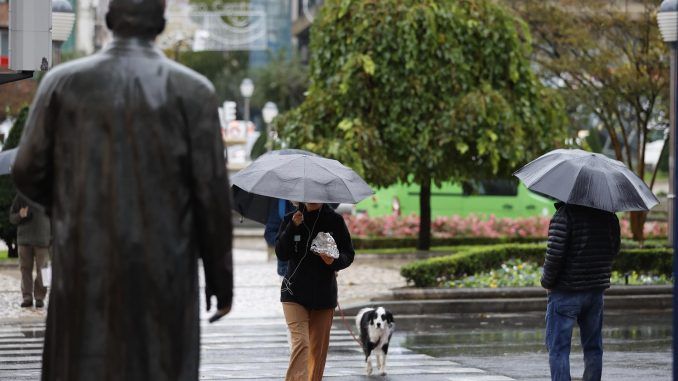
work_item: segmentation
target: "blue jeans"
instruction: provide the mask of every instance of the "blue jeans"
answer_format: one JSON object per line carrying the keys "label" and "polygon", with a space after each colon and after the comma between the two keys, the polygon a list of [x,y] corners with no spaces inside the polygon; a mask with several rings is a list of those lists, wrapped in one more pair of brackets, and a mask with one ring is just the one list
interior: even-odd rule
{"label": "blue jeans", "polygon": [[576,322],[580,328],[581,342],[584,354],[585,369],[582,381],[601,381],[603,348],[602,343],[603,301],[603,290],[591,290],[574,292],[558,291],[553,291],[549,294],[546,317],[546,346],[549,353],[549,362],[552,381],[571,381],[569,358],[571,347],[572,331]]}

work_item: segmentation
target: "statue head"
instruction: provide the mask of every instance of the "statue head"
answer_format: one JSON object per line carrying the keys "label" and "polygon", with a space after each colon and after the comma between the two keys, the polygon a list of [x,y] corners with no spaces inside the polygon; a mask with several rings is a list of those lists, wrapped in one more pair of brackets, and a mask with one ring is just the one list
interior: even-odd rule
{"label": "statue head", "polygon": [[106,23],[108,27],[116,36],[129,37],[137,37],[153,39],[164,30],[165,24],[164,13],[166,4],[166,0],[111,0],[106,18]]}

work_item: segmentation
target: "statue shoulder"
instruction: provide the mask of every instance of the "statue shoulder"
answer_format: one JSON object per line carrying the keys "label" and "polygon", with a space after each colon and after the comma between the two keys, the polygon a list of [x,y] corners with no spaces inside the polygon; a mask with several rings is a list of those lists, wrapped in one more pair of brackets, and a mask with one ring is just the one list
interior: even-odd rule
{"label": "statue shoulder", "polygon": [[166,64],[170,67],[170,75],[180,82],[182,85],[189,86],[188,88],[194,89],[198,91],[203,92],[207,95],[215,95],[215,88],[211,81],[201,74],[195,71],[194,70],[169,59],[165,59]]}

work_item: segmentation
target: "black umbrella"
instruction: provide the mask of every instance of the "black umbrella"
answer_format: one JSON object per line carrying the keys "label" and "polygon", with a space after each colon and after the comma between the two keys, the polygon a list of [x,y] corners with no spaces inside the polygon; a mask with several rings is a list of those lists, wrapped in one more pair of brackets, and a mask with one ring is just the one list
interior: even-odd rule
{"label": "black umbrella", "polygon": [[537,193],[551,197],[566,203],[587,206],[612,212],[649,210],[660,202],[642,180],[625,166],[622,162],[611,159],[603,155],[576,149],[559,149],[550,152],[536,159],[513,174],[524,182],[529,189]]}
{"label": "black umbrella", "polygon": [[17,148],[13,148],[8,150],[0,152],[0,175],[5,175],[10,174],[12,165],[13,165],[16,154],[18,150]]}

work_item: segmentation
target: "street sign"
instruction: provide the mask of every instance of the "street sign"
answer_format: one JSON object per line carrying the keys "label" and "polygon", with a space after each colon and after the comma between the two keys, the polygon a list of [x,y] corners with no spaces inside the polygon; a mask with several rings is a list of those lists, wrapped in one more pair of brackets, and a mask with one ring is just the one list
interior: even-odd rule
{"label": "street sign", "polygon": [[226,145],[239,144],[244,144],[248,141],[248,136],[253,133],[256,129],[255,125],[249,121],[232,120],[225,125],[226,126],[222,125],[222,137]]}

